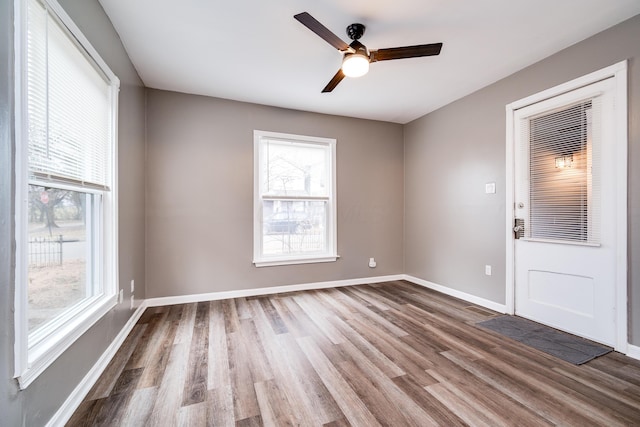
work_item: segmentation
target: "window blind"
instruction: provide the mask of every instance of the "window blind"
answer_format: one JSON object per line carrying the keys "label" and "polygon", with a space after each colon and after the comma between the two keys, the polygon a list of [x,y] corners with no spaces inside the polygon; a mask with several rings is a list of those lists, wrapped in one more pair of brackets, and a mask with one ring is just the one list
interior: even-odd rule
{"label": "window blind", "polygon": [[520,138],[523,143],[529,146],[521,151],[528,154],[528,179],[523,182],[528,184],[529,204],[529,224],[525,226],[525,236],[529,238],[560,241],[578,242],[596,244],[600,243],[600,139],[601,104],[599,96],[590,99],[537,116],[523,119],[526,123],[521,128],[525,134]]}
{"label": "window blind", "polygon": [[29,170],[30,176],[43,181],[61,181],[89,187],[109,188],[111,184],[112,146],[111,88],[108,80],[65,27],[38,0],[28,0],[27,69],[27,99]]}

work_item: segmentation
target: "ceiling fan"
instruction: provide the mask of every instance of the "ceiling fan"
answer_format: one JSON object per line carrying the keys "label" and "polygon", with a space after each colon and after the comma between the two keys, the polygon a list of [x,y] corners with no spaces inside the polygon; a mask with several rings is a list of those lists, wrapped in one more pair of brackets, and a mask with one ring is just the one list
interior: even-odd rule
{"label": "ceiling fan", "polygon": [[345,77],[360,77],[368,72],[369,64],[373,62],[418,57],[439,55],[443,44],[437,43],[373,50],[368,50],[366,46],[359,42],[365,31],[365,26],[357,22],[346,27],[347,34],[352,41],[350,45],[346,43],[308,13],[303,12],[293,16],[297,20],[338,50],[343,53],[343,62],[342,66],[321,93],[331,92]]}

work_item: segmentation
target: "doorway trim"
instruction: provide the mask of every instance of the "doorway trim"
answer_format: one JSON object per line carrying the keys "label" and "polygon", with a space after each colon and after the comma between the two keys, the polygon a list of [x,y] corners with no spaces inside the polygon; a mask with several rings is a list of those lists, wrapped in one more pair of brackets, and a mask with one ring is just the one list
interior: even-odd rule
{"label": "doorway trim", "polygon": [[615,107],[614,126],[617,141],[616,154],[616,164],[621,165],[617,170],[616,181],[616,281],[615,285],[616,299],[615,305],[616,339],[615,350],[626,354],[628,348],[627,323],[628,310],[627,303],[627,223],[628,137],[627,76],[627,59],[610,66],[511,103],[506,106],[506,178],[505,183],[506,231],[506,253],[505,274],[506,280],[505,305],[507,314],[515,314],[515,262],[514,237],[512,231],[515,206],[515,169],[514,146],[515,142],[514,127],[514,111],[608,78],[614,78]]}

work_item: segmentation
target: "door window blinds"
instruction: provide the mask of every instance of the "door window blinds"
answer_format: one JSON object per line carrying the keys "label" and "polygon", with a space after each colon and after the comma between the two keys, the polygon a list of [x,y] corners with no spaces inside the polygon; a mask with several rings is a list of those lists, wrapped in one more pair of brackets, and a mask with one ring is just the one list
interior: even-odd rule
{"label": "door window blinds", "polygon": [[522,181],[527,187],[523,193],[529,195],[528,223],[525,227],[525,238],[595,244],[600,243],[600,186],[601,106],[600,97],[595,97],[576,104],[567,106],[532,117],[523,118],[521,142],[528,145],[521,152],[528,156],[528,178]]}
{"label": "door window blinds", "polygon": [[111,184],[112,156],[112,126],[111,87],[108,80],[89,56],[79,45],[67,29],[38,0],[29,0],[28,4],[27,69],[27,99],[29,168],[30,180],[65,182],[86,187],[108,189]]}

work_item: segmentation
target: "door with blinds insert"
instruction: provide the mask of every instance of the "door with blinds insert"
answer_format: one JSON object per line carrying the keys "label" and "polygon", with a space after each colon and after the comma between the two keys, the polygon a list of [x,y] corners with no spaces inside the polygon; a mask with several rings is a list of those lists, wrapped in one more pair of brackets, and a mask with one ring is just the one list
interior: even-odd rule
{"label": "door with blinds insert", "polygon": [[516,111],[514,117],[515,141],[515,270],[515,314],[547,325],[609,345],[615,345],[616,260],[615,255],[615,150],[613,138],[613,79],[608,79],[529,106]]}

